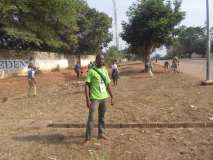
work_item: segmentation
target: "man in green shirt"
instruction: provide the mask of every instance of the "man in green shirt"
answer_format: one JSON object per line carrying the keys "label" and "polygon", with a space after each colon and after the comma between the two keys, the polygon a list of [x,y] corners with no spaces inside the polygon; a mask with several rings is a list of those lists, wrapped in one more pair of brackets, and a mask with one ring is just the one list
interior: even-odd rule
{"label": "man in green shirt", "polygon": [[98,138],[101,138],[106,139],[106,137],[104,134],[105,123],[104,118],[106,110],[106,101],[110,94],[111,99],[111,103],[113,106],[113,96],[111,91],[110,84],[111,81],[109,77],[108,72],[104,66],[104,56],[102,55],[97,55],[96,58],[96,65],[90,69],[89,70],[86,79],[85,91],[86,99],[86,103],[89,110],[89,114],[87,123],[85,140],[87,143],[91,139],[93,127],[94,127],[95,115],[96,110],[98,109]]}

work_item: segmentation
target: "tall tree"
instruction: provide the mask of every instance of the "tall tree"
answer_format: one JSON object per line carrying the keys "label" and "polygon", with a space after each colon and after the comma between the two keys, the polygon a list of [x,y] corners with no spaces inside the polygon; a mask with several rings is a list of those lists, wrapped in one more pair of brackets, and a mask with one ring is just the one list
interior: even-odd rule
{"label": "tall tree", "polygon": [[200,54],[205,54],[205,50],[206,46],[205,45],[206,41],[205,28],[199,27],[188,27],[181,29],[181,30],[178,36],[179,41],[183,49],[184,53],[189,55],[190,57],[191,55],[191,54],[195,52],[195,53]]}
{"label": "tall tree", "polygon": [[[172,56],[177,55],[175,56],[192,57],[190,56],[194,53],[204,56],[206,55],[207,41],[207,37],[205,27],[190,27],[182,26],[177,29],[176,37],[171,49],[168,55]],[[213,40],[211,43],[212,43],[213,46]],[[212,37],[212,32],[211,35]],[[213,52],[213,49],[212,50]]]}
{"label": "tall tree", "polygon": [[[142,55],[145,61],[145,64],[150,61],[150,55],[155,49],[160,47],[160,46],[168,44],[172,42],[173,37],[173,33],[175,29],[175,26],[179,24],[183,20],[185,13],[180,11],[181,1],[177,0],[174,0],[173,5],[170,0],[169,1],[163,0],[140,0],[130,8],[128,14],[129,22],[123,22],[123,32],[121,36],[130,46],[130,47],[135,54]],[[145,65],[145,71],[148,71],[148,65]]]}
{"label": "tall tree", "polygon": [[2,0],[1,5],[1,14],[3,18],[1,22],[2,26],[0,30],[1,30],[3,36],[7,38],[7,42],[6,46],[11,46],[16,45],[13,41],[22,41],[24,46],[29,43],[33,43],[43,47],[47,46],[53,48],[62,48],[69,49],[69,43],[74,45],[77,41],[77,37],[73,34],[77,31],[76,14],[78,13],[76,9],[81,6],[80,1],[74,0],[26,0]]}
{"label": "tall tree", "polygon": [[32,42],[37,43],[41,43],[41,39],[37,38],[35,34],[24,29],[21,24],[20,19],[21,15],[22,17],[28,12],[28,8],[23,0],[16,0],[18,1],[10,0],[1,0],[0,3],[0,46],[4,48],[13,49],[19,49],[27,45]]}
{"label": "tall tree", "polygon": [[90,8],[84,0],[0,0],[0,47],[10,49],[19,49],[23,50],[28,49],[33,49],[49,51],[68,51],[72,53],[81,52],[96,52],[100,51],[102,47],[107,45],[111,40],[111,36],[109,33],[109,29],[111,26],[111,19],[105,14]]}
{"label": "tall tree", "polygon": [[110,18],[104,13],[99,12],[94,9],[86,8],[82,16],[81,14],[78,20],[79,31],[78,33],[79,43],[78,52],[83,53],[96,53],[100,52],[103,48],[107,46],[110,41],[112,40],[112,36],[109,32],[109,28],[111,28],[112,24],[112,19]]}

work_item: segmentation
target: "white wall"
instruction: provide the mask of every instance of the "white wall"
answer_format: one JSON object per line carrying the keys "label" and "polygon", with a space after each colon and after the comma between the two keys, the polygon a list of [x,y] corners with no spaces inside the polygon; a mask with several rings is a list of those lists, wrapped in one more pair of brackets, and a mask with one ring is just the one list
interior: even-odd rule
{"label": "white wall", "polygon": [[10,76],[21,75],[26,75],[27,69],[28,64],[27,64],[26,60],[0,60],[0,79],[2,79]]}
{"label": "white wall", "polygon": [[66,59],[52,60],[48,60],[36,59],[35,62],[35,66],[41,70],[44,71],[51,71],[51,70],[59,67],[61,69],[65,69],[69,67],[68,60]]}
{"label": "white wall", "polygon": [[94,62],[95,60],[95,56],[94,55],[90,55],[86,57],[81,57],[81,67],[87,67],[88,66],[90,62]]}
{"label": "white wall", "polygon": [[[50,71],[57,68],[62,69],[70,68],[74,67],[78,59],[78,56],[69,54],[68,55],[60,54],[52,52],[33,52],[33,51],[25,53],[25,52],[21,53],[17,53],[14,51],[0,50],[0,79],[1,79],[12,76],[22,76],[26,75],[27,71],[27,67],[29,63],[29,58],[32,57],[34,58],[34,65],[42,71]],[[95,56],[93,55],[82,55],[81,58],[81,66],[83,67],[87,67],[90,62],[91,61],[95,61]]]}

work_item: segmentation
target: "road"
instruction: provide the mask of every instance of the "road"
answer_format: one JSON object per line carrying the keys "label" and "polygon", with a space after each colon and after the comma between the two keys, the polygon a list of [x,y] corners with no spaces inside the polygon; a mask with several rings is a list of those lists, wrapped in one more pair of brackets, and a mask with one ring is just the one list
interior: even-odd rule
{"label": "road", "polygon": [[[197,60],[193,59],[182,59],[184,60],[180,60],[180,71],[186,74],[188,74],[192,76],[201,80],[205,80],[206,78],[206,60],[200,60],[202,59]],[[211,62],[211,76],[213,80],[213,59]],[[157,63],[161,64],[164,64],[165,61],[160,61]],[[171,62],[170,63],[171,65]]]}

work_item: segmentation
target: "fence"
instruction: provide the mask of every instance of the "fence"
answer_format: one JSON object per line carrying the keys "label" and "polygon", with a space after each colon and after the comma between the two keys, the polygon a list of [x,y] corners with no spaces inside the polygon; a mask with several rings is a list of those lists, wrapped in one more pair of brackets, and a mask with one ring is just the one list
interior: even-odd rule
{"label": "fence", "polygon": [[[69,68],[73,68],[79,59],[78,55],[65,54],[50,52],[25,51],[20,52],[5,50],[0,50],[0,79],[3,79],[7,77],[14,76],[22,76],[26,75],[27,69],[27,67],[29,63],[29,59],[32,58],[35,64],[35,66],[39,68],[39,70],[44,71],[50,71],[57,68],[64,69]],[[80,58],[82,67],[84,67],[88,65],[90,61],[94,61],[96,56],[92,55],[81,55]]]}

